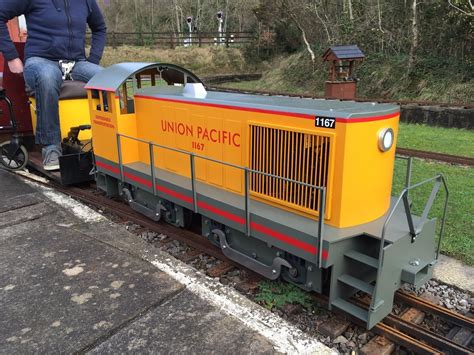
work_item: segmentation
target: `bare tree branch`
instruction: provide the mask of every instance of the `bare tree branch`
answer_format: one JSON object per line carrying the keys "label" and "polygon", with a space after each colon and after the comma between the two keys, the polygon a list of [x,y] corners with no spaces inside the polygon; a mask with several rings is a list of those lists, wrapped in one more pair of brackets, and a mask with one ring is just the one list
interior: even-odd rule
{"label": "bare tree branch", "polygon": [[451,0],[448,0],[449,5],[457,10],[462,13],[468,16],[474,16],[474,12],[474,6],[471,0],[468,1],[472,11],[473,11],[473,12],[469,12],[471,13],[465,11],[452,3]]}
{"label": "bare tree branch", "polygon": [[293,20],[300,31],[302,35],[302,38],[304,42],[311,57],[311,60],[314,64],[315,62],[315,56],[314,52],[311,47],[310,44],[307,39],[306,34],[303,28],[298,21],[296,15],[292,12],[290,12],[290,15]]}
{"label": "bare tree branch", "polygon": [[329,32],[328,28],[326,24],[321,17],[317,8],[317,4],[315,2],[314,7],[315,13],[319,20],[322,24],[324,28],[328,39],[328,43],[331,44],[332,44],[332,39]]}

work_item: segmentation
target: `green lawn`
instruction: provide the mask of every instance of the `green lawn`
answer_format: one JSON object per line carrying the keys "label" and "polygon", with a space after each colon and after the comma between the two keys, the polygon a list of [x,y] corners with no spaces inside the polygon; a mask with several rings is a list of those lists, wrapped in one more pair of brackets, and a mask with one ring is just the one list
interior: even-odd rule
{"label": "green lawn", "polygon": [[459,129],[453,128],[436,127],[417,124],[400,123],[400,127],[397,146],[399,147],[429,151],[470,157],[474,157],[474,130]]}
{"label": "green lawn", "polygon": [[[454,166],[446,164],[429,162],[416,159],[413,162],[413,167],[412,184],[419,182],[439,173],[443,174],[447,181],[450,194],[445,232],[441,248],[442,253],[456,258],[470,265],[474,265],[474,168],[470,167]],[[431,190],[432,185],[415,190],[410,196],[413,203],[414,212],[418,214],[423,210],[424,204]],[[393,190],[393,195],[399,195],[404,185],[406,163],[402,161],[396,160]],[[440,190],[438,197],[433,207],[431,216],[441,217],[442,213],[444,193]]]}

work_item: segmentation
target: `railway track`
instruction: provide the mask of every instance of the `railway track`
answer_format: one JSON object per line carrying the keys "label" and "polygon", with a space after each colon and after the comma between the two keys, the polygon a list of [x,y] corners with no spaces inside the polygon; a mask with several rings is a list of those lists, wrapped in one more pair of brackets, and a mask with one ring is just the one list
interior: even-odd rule
{"label": "railway track", "polygon": [[[246,280],[235,287],[240,290],[256,289],[262,277],[227,259],[216,246],[195,232],[175,227],[165,223],[155,223],[144,216],[134,211],[127,205],[121,201],[110,200],[91,188],[69,187],[64,187],[56,183],[45,184],[89,205],[118,217],[124,221],[129,221],[140,227],[133,232],[138,234],[144,231],[151,231],[167,237],[159,241],[159,245],[163,246],[173,241],[178,241],[187,246],[186,251],[178,257],[184,262],[189,263],[203,255],[207,255],[218,260],[217,264],[206,270],[207,276],[219,278],[234,269],[245,270]],[[453,325],[453,329],[471,335],[467,343],[459,344],[454,340],[433,332],[419,325],[406,320],[393,313],[372,329],[373,332],[404,348],[419,354],[440,354],[444,353],[461,354],[472,354],[474,349],[471,345],[472,335],[474,331],[474,320],[429,302],[421,298],[399,291],[396,295],[396,300],[427,313],[434,315]],[[328,302],[326,295],[313,294],[314,299],[323,304]],[[362,307],[368,307],[369,303],[363,298],[351,300]],[[354,323],[363,326],[360,321],[344,314]]]}
{"label": "railway track", "polygon": [[[401,105],[424,106],[445,107],[463,109],[474,109],[474,104],[467,104],[458,102],[452,103],[406,100],[381,99],[355,98],[357,99],[342,99],[341,101],[371,102],[382,103],[389,103]],[[238,89],[222,86],[207,86],[207,89],[213,91],[248,94],[254,94],[268,96],[282,96],[315,99],[326,99],[322,96],[319,96],[281,92],[264,91],[262,90]],[[228,79],[231,76],[227,76]],[[245,80],[244,78],[239,80]]]}
{"label": "railway track", "polygon": [[453,164],[459,165],[474,166],[474,158],[469,157],[446,154],[441,153],[424,151],[412,149],[402,148],[397,148],[396,151],[399,154],[405,156],[431,160]]}

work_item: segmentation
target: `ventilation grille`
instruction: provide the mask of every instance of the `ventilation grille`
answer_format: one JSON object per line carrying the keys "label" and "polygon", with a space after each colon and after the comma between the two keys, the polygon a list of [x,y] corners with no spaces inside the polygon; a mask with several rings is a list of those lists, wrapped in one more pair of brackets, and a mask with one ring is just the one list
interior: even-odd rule
{"label": "ventilation grille", "polygon": [[[257,171],[293,180],[315,186],[327,187],[329,171],[329,161],[331,145],[331,138],[324,136],[251,125],[251,169]],[[319,212],[320,194],[319,190],[314,188],[257,173],[250,173],[250,190],[261,197],[272,200],[294,208],[304,209],[308,212]]]}

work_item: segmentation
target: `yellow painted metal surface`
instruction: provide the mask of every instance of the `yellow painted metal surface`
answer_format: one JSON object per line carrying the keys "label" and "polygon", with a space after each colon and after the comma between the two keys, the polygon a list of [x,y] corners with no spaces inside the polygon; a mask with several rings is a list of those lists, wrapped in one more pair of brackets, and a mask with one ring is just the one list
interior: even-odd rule
{"label": "yellow painted metal surface", "polygon": [[[91,121],[89,111],[89,103],[87,98],[82,99],[60,100],[59,103],[59,111],[61,134],[61,138],[65,138],[67,137],[71,127],[76,127],[82,125],[89,125]],[[32,120],[33,132],[36,133],[36,125],[37,121],[36,112],[36,103],[35,98],[30,98],[31,103],[30,108]],[[91,139],[92,135],[91,130],[80,131],[79,138],[81,140],[86,140]]]}
{"label": "yellow painted metal surface", "polygon": [[[154,98],[135,97],[135,114],[124,114],[120,104],[120,99],[111,95],[109,101],[113,103],[108,113],[97,109],[97,105],[102,108],[102,98],[91,99],[91,111],[95,154],[114,162],[118,162],[116,133],[120,133],[177,150],[195,154],[195,176],[199,181],[244,196],[245,190],[243,170],[212,161],[216,160],[313,185],[321,185],[327,187],[327,196],[325,213],[326,223],[339,228],[354,226],[375,220],[384,214],[389,208],[395,152],[395,144],[387,153],[378,149],[378,134],[383,129],[392,127],[397,137],[399,117],[363,121],[338,120],[334,129],[315,127],[315,120],[283,113],[278,114],[162,100]],[[250,176],[250,191],[253,198],[274,206],[312,218],[319,216],[320,193],[314,189],[253,172]],[[153,166],[190,178],[191,174],[190,155],[156,146],[153,150],[155,159]],[[122,138],[122,163],[140,162],[150,164],[150,152],[148,144]]]}
{"label": "yellow painted metal surface", "polygon": [[[99,98],[93,98],[90,90],[88,90],[88,96],[90,104],[89,108],[90,112],[93,138],[94,154],[118,164],[117,132],[118,133],[133,137],[137,137],[135,114],[121,114],[120,103],[120,99],[112,93],[107,93],[109,111],[107,112],[99,108],[104,107],[102,93],[100,94]],[[132,139],[121,138],[121,155],[123,164],[126,164],[138,161],[138,143]]]}
{"label": "yellow painted metal surface", "polygon": [[[312,184],[324,184],[327,188],[327,203],[325,216],[328,224],[338,227],[349,227],[371,221],[383,215],[388,210],[391,192],[395,145],[387,152],[381,152],[378,147],[378,134],[381,129],[391,127],[396,135],[398,131],[398,117],[367,122],[338,122],[335,129],[316,128],[314,120],[275,114],[165,101],[149,98],[136,98],[137,138],[221,161]],[[251,181],[252,196],[261,201],[305,216],[317,216],[319,197],[313,190],[266,176],[254,175]],[[241,170],[196,157],[196,178],[203,182],[239,194],[244,195],[244,175]],[[188,155],[159,148],[155,148],[155,166],[190,178],[190,163]],[[149,165],[149,150],[145,144],[139,144],[139,160]],[[251,127],[256,127],[253,132],[260,132],[261,137],[255,142],[251,140]],[[309,146],[315,151],[324,151],[324,156],[308,152]],[[251,154],[260,154],[257,167]],[[271,145],[265,149],[257,149],[259,144]],[[253,152],[251,143],[258,144]]]}
{"label": "yellow painted metal surface", "polygon": [[[378,121],[340,124],[342,129],[338,138],[338,145],[335,158],[336,164],[332,190],[333,210],[333,218],[339,222],[337,226],[353,226],[368,222],[378,218],[387,212],[390,202],[395,154],[396,139],[398,135],[398,126],[399,116]],[[385,153],[378,149],[378,133],[385,128],[392,128],[395,134],[395,141],[391,149]]]}

